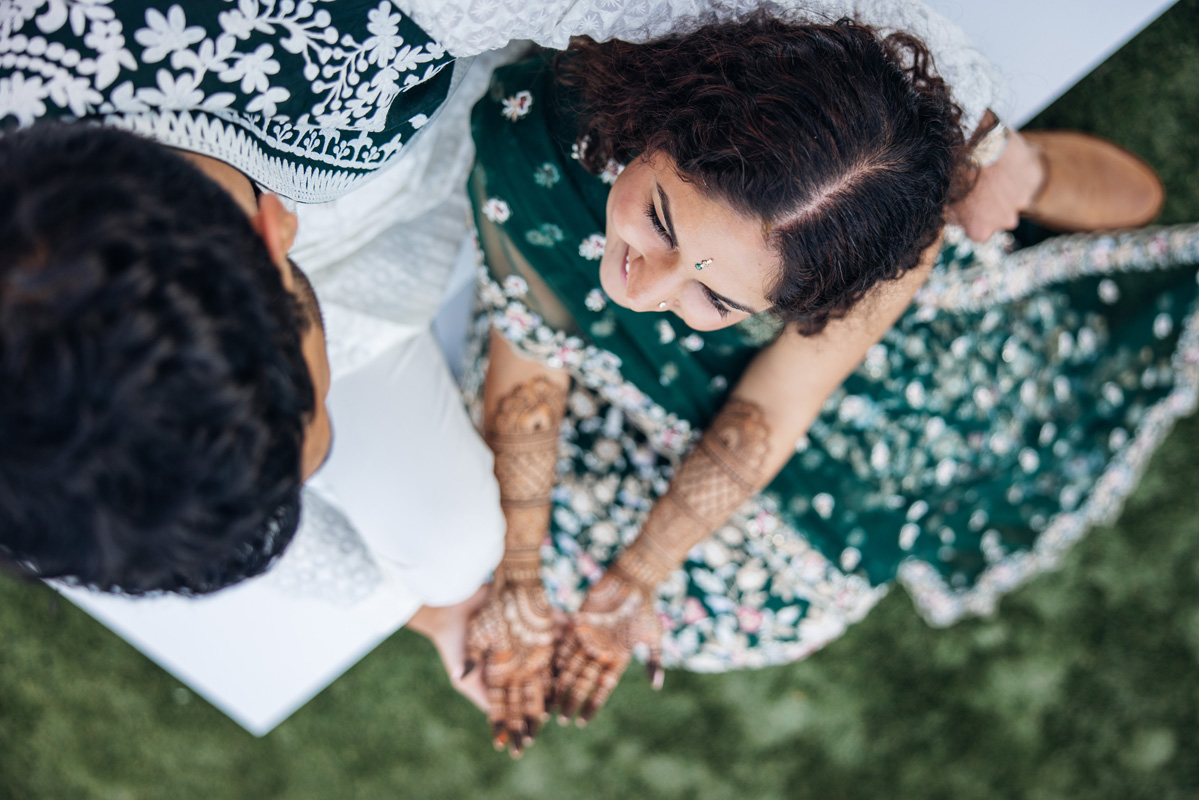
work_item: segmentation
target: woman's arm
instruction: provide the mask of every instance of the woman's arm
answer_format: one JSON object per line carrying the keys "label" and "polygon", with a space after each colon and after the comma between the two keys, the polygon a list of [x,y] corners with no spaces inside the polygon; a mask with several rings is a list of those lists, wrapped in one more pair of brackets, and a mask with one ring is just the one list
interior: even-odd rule
{"label": "woman's arm", "polygon": [[489,716],[497,749],[508,745],[515,757],[535,734],[545,709],[544,700],[550,687],[550,665],[554,644],[553,620],[540,577],[539,547],[549,528],[552,489],[555,483],[559,426],[564,413],[570,377],[564,372],[519,357],[503,337],[493,332],[490,343],[490,359],[484,386],[484,438],[493,451],[501,505],[507,525],[504,556],[496,570],[490,598],[469,623],[467,638],[467,672],[481,664],[489,701]]}
{"label": "woman's arm", "polygon": [[678,470],[669,488],[652,509],[638,537],[592,590],[554,656],[557,673],[554,700],[566,717],[579,711],[585,721],[594,715],[615,686],[635,644],[644,643],[651,649],[650,671],[656,683],[660,680],[656,660],[657,639],[662,635],[652,608],[656,587],[685,560],[688,551],[722,525],[733,511],[768,483],[794,454],[796,442],[808,429],[829,396],[839,386],[901,314],[927,276],[939,247],[939,242],[926,252],[920,266],[893,283],[882,285],[858,305],[848,317],[831,322],[819,336],[802,337],[789,330],[755,358],[727,402]]}
{"label": "woman's arm", "polygon": [[962,227],[970,238],[976,241],[984,241],[1000,230],[1010,230],[1016,227],[1020,214],[1029,209],[1045,178],[1044,169],[1036,152],[1018,132],[1006,129],[994,113],[988,110],[979,129],[969,143],[974,146],[972,186],[969,194],[949,209],[949,220]]}

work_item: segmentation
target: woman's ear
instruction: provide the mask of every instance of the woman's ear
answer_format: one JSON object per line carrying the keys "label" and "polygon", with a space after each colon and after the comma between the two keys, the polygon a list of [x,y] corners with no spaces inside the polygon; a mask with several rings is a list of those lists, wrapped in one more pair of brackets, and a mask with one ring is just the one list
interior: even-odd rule
{"label": "woman's ear", "polygon": [[252,226],[265,243],[272,260],[287,275],[290,271],[287,267],[287,255],[295,241],[298,228],[298,221],[295,214],[287,210],[275,194],[263,193],[258,199],[258,210],[250,219]]}

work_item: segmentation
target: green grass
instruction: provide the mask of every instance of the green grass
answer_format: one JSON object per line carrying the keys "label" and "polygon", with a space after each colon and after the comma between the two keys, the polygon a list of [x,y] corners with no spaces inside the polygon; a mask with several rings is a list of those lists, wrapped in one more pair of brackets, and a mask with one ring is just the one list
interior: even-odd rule
{"label": "green grass", "polygon": [[[1098,529],[1071,553],[1063,570],[1046,575],[1004,601],[998,616],[936,632],[919,621],[903,591],[895,591],[844,638],[805,662],[781,668],[714,676],[671,673],[660,695],[638,674],[627,675],[607,708],[587,730],[550,728],[520,763],[491,751],[483,718],[449,688],[431,646],[402,630],[263,740],[252,737],[91,618],[43,587],[0,579],[0,798],[34,799],[411,798],[667,798],[751,800],[758,798],[1194,798],[1199,789],[1199,417],[1183,420],[1157,456],[1117,527]],[[1199,220],[1199,14],[1199,0],[1183,0],[1033,123],[1038,127],[1074,127],[1104,134],[1141,153],[1161,171],[1171,193],[1163,221]]]}

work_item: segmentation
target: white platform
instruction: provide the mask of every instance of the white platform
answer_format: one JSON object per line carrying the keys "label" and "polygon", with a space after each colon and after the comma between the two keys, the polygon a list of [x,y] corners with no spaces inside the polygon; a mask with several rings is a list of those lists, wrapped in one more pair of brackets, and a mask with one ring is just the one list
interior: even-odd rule
{"label": "white platform", "polygon": [[[342,605],[280,592],[275,583],[257,580],[202,600],[166,599],[131,601],[68,589],[65,595],[182,680],[256,736],[265,734],[398,628],[413,612],[412,601],[393,594],[382,585],[355,605]],[[1009,122],[1018,126],[1058,96],[1104,58],[1172,4],[1165,0],[928,0],[935,7],[965,28],[994,60],[1011,84],[1011,105],[999,110]]]}
{"label": "white platform", "polygon": [[282,593],[270,583],[252,580],[208,597],[193,599],[175,597],[136,601],[74,589],[62,590],[66,597],[116,632],[252,733],[262,737],[405,623],[415,608],[384,591],[375,591],[357,604],[348,607]]}
{"label": "white platform", "polygon": [[1042,110],[1172,5],[1176,0],[924,0],[932,7],[962,28],[999,69],[1008,82],[1009,107],[995,110],[1013,127],[1021,126]]}

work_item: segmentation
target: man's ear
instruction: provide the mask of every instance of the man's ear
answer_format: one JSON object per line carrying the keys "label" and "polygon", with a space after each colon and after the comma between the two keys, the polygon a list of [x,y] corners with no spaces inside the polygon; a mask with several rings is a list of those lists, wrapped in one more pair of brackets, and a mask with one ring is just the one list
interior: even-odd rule
{"label": "man's ear", "polygon": [[296,215],[287,210],[275,194],[263,193],[258,200],[258,210],[250,219],[252,226],[265,243],[272,260],[277,265],[287,265],[287,255],[295,241],[298,228],[298,221]]}

